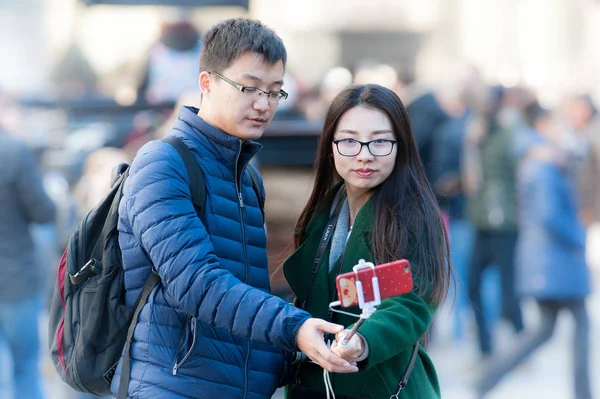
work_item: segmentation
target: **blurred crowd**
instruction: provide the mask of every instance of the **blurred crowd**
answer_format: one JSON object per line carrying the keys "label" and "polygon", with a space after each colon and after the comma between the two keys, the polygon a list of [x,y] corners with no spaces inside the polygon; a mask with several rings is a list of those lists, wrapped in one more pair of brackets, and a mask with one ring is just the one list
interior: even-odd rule
{"label": "blurred crowd", "polygon": [[[553,330],[557,312],[565,307],[575,315],[578,347],[574,347],[576,368],[580,376],[587,373],[586,359],[589,325],[585,302],[600,272],[600,119],[595,102],[589,95],[578,93],[565,96],[559,104],[551,108],[536,98],[536,93],[525,86],[505,87],[489,84],[474,67],[467,67],[454,80],[433,89],[422,86],[406,70],[367,58],[351,68],[340,66],[327,71],[317,84],[307,84],[292,71],[288,71],[284,87],[290,97],[280,105],[274,120],[322,123],[330,101],[344,88],[354,83],[378,83],[395,91],[407,107],[430,183],[446,216],[451,241],[452,261],[456,274],[453,314],[453,339],[462,340],[474,324],[481,358],[494,361],[480,385],[482,392],[492,388],[501,373],[493,339],[497,320],[506,320],[515,331],[517,340],[523,331],[538,328],[525,321],[521,306],[522,297],[534,298],[545,317],[541,332],[520,356],[528,356]],[[36,247],[44,289],[36,294],[48,300],[54,283],[56,265],[75,226],[109,189],[111,171],[118,163],[129,162],[144,142],[161,137],[171,125],[175,110],[182,104],[199,106],[200,93],[176,82],[195,82],[199,36],[190,26],[181,23],[165,28],[159,42],[149,51],[146,66],[136,96],[150,104],[170,104],[131,111],[124,121],[107,123],[101,114],[78,119],[58,110],[35,106],[4,93],[0,102],[0,133],[33,145],[45,188],[58,209],[53,222],[32,224],[31,233]],[[76,83],[70,74],[63,85],[76,97],[90,89]],[[590,398],[589,383],[578,378],[576,385],[579,398]],[[68,134],[53,136],[50,126],[61,125]],[[44,312],[44,306],[31,310],[31,317]],[[40,128],[36,116],[46,124]],[[434,325],[432,339],[437,339]],[[498,289],[481,289],[492,285]]]}

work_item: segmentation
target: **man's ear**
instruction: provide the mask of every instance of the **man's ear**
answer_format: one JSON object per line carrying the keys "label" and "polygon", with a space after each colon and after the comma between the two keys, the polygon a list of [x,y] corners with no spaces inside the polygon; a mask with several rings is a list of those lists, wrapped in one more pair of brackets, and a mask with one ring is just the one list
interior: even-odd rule
{"label": "man's ear", "polygon": [[199,76],[199,87],[203,95],[203,96],[209,93],[210,91],[210,85],[211,83],[210,78],[210,74],[206,71],[202,71]]}

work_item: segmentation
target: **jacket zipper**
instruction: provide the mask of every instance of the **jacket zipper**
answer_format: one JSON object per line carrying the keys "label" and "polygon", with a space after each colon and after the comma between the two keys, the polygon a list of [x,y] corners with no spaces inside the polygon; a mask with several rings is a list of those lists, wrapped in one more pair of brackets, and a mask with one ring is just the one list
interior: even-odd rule
{"label": "jacket zipper", "polygon": [[[172,372],[173,375],[176,376],[178,371],[191,355],[192,352],[195,346],[197,334],[196,333],[196,321],[197,321],[196,317],[191,317],[192,342],[190,348],[180,362],[177,361],[177,355],[183,344],[185,336],[187,338],[187,332],[183,334],[177,349],[175,361]],[[186,327],[187,329],[187,322]]]}
{"label": "jacket zipper", "polygon": [[[245,283],[248,284],[248,264],[247,257],[246,236],[244,218],[243,212],[244,204],[243,197],[241,189],[241,182],[238,177],[237,168],[242,148],[240,144],[240,148],[237,155],[236,160],[236,175],[235,182],[236,190],[239,202],[239,209],[241,225],[242,235],[242,242],[244,259],[245,269]],[[240,173],[240,176],[243,175],[243,168]]]}
{"label": "jacket zipper", "polygon": [[[241,189],[241,182],[238,176],[238,168],[239,158],[241,154],[242,148],[242,144],[241,142],[236,159],[235,168],[235,181],[236,191],[238,195],[239,203],[240,220],[241,224],[242,236],[242,242],[244,259],[245,269],[245,283],[248,284],[248,278],[249,268],[247,256],[246,238],[245,227],[243,212],[244,205],[242,192]],[[244,399],[247,397],[248,389],[248,368],[250,352],[250,341],[247,341],[247,350],[245,362],[245,376]],[[240,173],[240,177],[243,176],[243,172],[244,168],[243,167]]]}

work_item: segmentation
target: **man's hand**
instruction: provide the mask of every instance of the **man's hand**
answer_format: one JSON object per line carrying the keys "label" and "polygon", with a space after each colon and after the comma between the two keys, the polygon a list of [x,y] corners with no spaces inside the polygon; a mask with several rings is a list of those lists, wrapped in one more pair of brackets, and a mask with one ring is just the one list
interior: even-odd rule
{"label": "man's hand", "polygon": [[336,335],[336,339],[331,347],[331,351],[336,355],[350,362],[354,361],[362,355],[365,349],[365,345],[362,337],[358,334],[354,334],[350,339],[346,347],[339,345],[349,331],[346,330],[341,332]]}
{"label": "man's hand", "polygon": [[328,333],[337,334],[343,330],[343,326],[326,322],[322,319],[310,318],[303,324],[298,331],[297,338],[297,347],[311,360],[330,372],[345,373],[357,372],[358,368],[347,361],[335,355],[327,346],[324,341],[324,333]]}

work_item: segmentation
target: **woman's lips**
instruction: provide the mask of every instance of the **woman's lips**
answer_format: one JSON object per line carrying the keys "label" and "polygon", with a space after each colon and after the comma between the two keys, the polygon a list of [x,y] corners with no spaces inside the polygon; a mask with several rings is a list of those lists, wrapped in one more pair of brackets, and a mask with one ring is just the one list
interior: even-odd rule
{"label": "woman's lips", "polygon": [[359,170],[355,170],[355,172],[359,177],[364,178],[370,177],[371,175],[375,173],[375,171],[371,169],[357,169]]}

